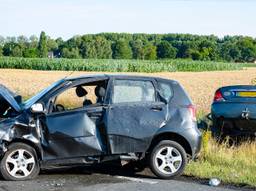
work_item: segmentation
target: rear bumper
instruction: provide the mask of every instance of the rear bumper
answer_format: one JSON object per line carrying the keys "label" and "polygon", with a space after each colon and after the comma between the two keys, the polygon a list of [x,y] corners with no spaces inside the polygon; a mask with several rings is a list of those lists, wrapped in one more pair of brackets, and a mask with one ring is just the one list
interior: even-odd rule
{"label": "rear bumper", "polygon": [[[211,112],[212,120],[213,124],[211,130],[214,136],[220,137],[222,135],[223,136],[238,137],[251,137],[251,136],[255,137],[256,135],[256,120],[254,115],[255,111],[255,108],[256,104],[240,103],[228,103],[223,102],[219,103],[213,103],[211,107]],[[243,116],[243,112],[244,113],[246,109],[245,108],[249,109],[249,113],[248,118],[244,117]]]}
{"label": "rear bumper", "polygon": [[255,131],[247,130],[242,130],[236,127],[235,126],[233,121],[237,119],[223,119],[213,118],[213,126],[212,124],[211,130],[212,134],[216,137],[225,136],[246,138],[247,137],[256,137],[256,128]]}
{"label": "rear bumper", "polygon": [[182,133],[182,134],[186,139],[189,143],[191,148],[192,154],[192,160],[196,158],[199,154],[201,149],[202,139],[202,135],[198,128],[197,127],[195,123],[195,127],[187,129],[187,130]]}

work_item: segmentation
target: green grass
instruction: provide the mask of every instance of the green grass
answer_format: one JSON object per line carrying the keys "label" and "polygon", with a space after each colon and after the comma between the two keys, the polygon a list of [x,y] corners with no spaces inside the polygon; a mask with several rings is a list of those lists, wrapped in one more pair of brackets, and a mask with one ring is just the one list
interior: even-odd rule
{"label": "green grass", "polygon": [[36,58],[24,58],[4,57],[0,57],[0,68],[26,69],[41,70],[53,70],[76,71],[91,71],[114,72],[162,72],[191,71],[197,71],[195,72],[205,71],[238,70],[242,68],[248,64],[245,63],[227,63],[223,62],[201,61],[195,61],[182,59],[162,60],[156,60],[152,61],[144,60],[124,60],[102,59],[58,59]]}
{"label": "green grass", "polygon": [[249,186],[256,187],[256,143],[251,142],[247,142],[237,147],[229,147],[225,144],[219,145],[213,140],[212,140],[209,132],[203,132],[203,145],[199,159],[195,162],[190,162],[185,171],[185,175],[192,176],[198,178],[219,178],[222,182],[234,184],[239,186],[243,186],[245,185]]}

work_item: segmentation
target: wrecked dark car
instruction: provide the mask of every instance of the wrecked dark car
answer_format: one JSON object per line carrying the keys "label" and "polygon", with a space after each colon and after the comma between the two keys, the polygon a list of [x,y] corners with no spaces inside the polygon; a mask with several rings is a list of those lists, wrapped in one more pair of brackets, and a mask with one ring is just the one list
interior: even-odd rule
{"label": "wrecked dark car", "polygon": [[212,104],[211,111],[211,116],[213,123],[212,130],[214,137],[222,141],[224,139],[228,136],[231,140],[236,141],[245,138],[256,137],[256,87],[251,85],[238,85],[236,86],[228,86],[220,88],[215,92],[214,100]]}
{"label": "wrecked dark car", "polygon": [[2,85],[0,89],[0,141],[1,165],[0,172],[5,180],[24,180],[36,177],[41,169],[45,169],[76,165],[89,165],[113,160],[144,161],[158,177],[167,179],[179,175],[183,172],[187,159],[196,157],[200,149],[201,141],[201,135],[197,127],[195,112],[195,108],[187,94],[178,82],[159,78],[137,76],[115,75],[94,75],[74,78],[66,78],[56,82],[33,97],[23,103],[20,96],[16,95]]}

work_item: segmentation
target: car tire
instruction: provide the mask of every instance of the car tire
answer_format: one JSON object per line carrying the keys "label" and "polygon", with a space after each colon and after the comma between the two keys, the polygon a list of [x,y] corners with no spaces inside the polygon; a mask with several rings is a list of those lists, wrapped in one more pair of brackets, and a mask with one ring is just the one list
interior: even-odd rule
{"label": "car tire", "polygon": [[155,146],[152,150],[149,157],[149,163],[151,171],[158,177],[164,179],[169,179],[173,178],[182,174],[187,163],[187,155],[184,149],[179,143],[169,140],[164,140],[155,145]]}
{"label": "car tire", "polygon": [[12,143],[8,148],[8,150],[4,155],[1,161],[0,166],[0,170],[2,177],[6,180],[16,181],[17,180],[27,180],[35,178],[39,173],[40,169],[38,160],[37,155],[35,149],[28,145],[23,143]]}

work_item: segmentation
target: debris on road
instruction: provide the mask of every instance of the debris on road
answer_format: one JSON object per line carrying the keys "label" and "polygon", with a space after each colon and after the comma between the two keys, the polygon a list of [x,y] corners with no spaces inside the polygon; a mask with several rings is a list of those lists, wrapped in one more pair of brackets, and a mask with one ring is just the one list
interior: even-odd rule
{"label": "debris on road", "polygon": [[221,181],[220,179],[216,178],[211,178],[209,181],[209,185],[212,186],[214,186],[215,187],[220,185]]}

